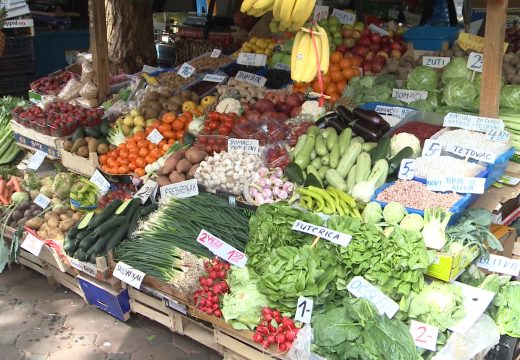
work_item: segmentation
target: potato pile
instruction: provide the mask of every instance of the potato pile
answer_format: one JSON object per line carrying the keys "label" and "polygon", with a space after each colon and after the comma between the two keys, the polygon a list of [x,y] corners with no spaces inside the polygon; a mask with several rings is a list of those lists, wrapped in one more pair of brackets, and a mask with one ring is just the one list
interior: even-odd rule
{"label": "potato pile", "polygon": [[176,95],[172,95],[171,89],[165,88],[157,88],[147,91],[142,100],[139,107],[139,113],[142,114],[145,119],[160,119],[164,113],[169,112],[176,114],[182,112],[182,104],[187,101],[191,101],[198,103],[200,99],[196,93],[188,90],[185,90]]}
{"label": "potato pile", "polygon": [[166,160],[163,167],[159,169],[157,181],[159,187],[180,182],[183,181],[193,179],[195,172],[199,166],[199,164],[209,155],[204,151],[200,150],[197,146],[193,146],[187,150],[183,149],[176,152],[169,156]]}
{"label": "potato pile", "polygon": [[505,83],[509,85],[509,84],[514,85],[520,84],[520,50],[514,52],[510,52],[505,54],[503,59],[502,76]]}
{"label": "potato pile", "polygon": [[42,239],[50,239],[58,241],[64,240],[65,234],[80,220],[82,216],[80,212],[74,211],[63,206],[56,207],[51,211],[45,212],[43,217],[39,216],[33,217],[24,224],[33,230],[37,230],[38,236]]}

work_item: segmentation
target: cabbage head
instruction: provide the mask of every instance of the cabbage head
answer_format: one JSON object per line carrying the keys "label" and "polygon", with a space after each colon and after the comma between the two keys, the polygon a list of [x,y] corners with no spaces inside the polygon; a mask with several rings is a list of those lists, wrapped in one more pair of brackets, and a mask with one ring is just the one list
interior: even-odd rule
{"label": "cabbage head", "polygon": [[442,81],[446,83],[453,78],[464,78],[470,80],[473,72],[467,68],[467,58],[463,57],[458,57],[453,59],[443,68]]}
{"label": "cabbage head", "polygon": [[500,100],[500,107],[514,109],[520,109],[520,85],[506,85],[501,89]]}
{"label": "cabbage head", "polygon": [[464,78],[452,78],[445,84],[442,96],[443,101],[447,106],[452,107],[456,107],[466,109],[474,109],[475,100],[479,95],[477,89],[473,83]]}
{"label": "cabbage head", "polygon": [[414,90],[419,90],[430,91],[438,89],[438,72],[434,69],[430,67],[426,66],[418,66],[411,71],[408,76],[407,81],[407,89]]}
{"label": "cabbage head", "polygon": [[422,111],[430,112],[434,111],[434,107],[432,105],[429,101],[425,99],[426,100],[416,100],[410,103],[409,102],[409,107]]}

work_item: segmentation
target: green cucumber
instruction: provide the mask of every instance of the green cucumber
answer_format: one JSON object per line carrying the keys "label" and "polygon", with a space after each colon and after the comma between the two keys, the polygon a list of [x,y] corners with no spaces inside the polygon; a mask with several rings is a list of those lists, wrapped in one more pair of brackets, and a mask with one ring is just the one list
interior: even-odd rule
{"label": "green cucumber", "polygon": [[127,221],[126,217],[124,216],[117,216],[112,218],[111,218],[106,221],[102,224],[97,227],[93,232],[93,233],[99,235],[97,236],[101,236],[105,234],[112,229],[117,227],[121,225]]}
{"label": "green cucumber", "polygon": [[331,151],[335,144],[336,146],[338,143],[339,138],[336,132],[337,131],[331,131],[326,140],[326,145],[328,150]]}
{"label": "green cucumber", "polygon": [[336,142],[333,146],[330,153],[329,166],[332,168],[336,169],[339,163],[340,151],[340,149],[339,144]]}
{"label": "green cucumber", "polygon": [[94,212],[90,212],[86,214],[80,222],[78,226],[79,231],[80,230],[86,228],[89,224],[89,223],[93,217],[94,216]]}
{"label": "green cucumber", "polygon": [[115,212],[118,208],[123,202],[121,199],[118,199],[114,200],[108,205],[99,213],[98,213],[96,217],[89,226],[89,229],[93,229],[92,230],[96,228],[107,220],[112,216],[113,216]]}
{"label": "green cucumber", "polygon": [[115,212],[116,215],[119,215],[123,213],[132,200],[133,199],[127,199],[119,206]]}
{"label": "green cucumber", "polygon": [[111,250],[117,247],[119,244],[127,234],[127,232],[129,229],[129,223],[125,223],[123,226],[119,227],[109,240],[109,241],[106,242],[104,250],[107,251]]}
{"label": "green cucumber", "polygon": [[406,158],[412,158],[413,156],[413,152],[412,148],[407,146],[400,151],[392,158],[388,161],[388,174],[390,175],[395,173],[398,172],[402,160]]}
{"label": "green cucumber", "polygon": [[107,244],[112,237],[119,231],[124,228],[125,229],[125,233],[126,235],[126,231],[128,224],[128,223],[123,224],[125,225],[113,229],[99,238],[95,244],[90,248],[94,254],[99,255],[103,253]]}
{"label": "green cucumber", "polygon": [[318,156],[323,156],[327,154],[328,153],[326,143],[326,139],[322,136],[320,135],[316,137],[315,145],[314,148]]}
{"label": "green cucumber", "polygon": [[390,151],[390,138],[386,137],[384,137],[378,141],[377,146],[369,151],[368,152],[371,157],[372,162],[372,166],[377,160],[384,159],[388,156],[388,155]]}
{"label": "green cucumber", "polygon": [[95,233],[90,233],[89,235],[82,240],[81,241],[79,244],[79,248],[84,250],[85,251],[86,251],[97,241],[98,237]]}

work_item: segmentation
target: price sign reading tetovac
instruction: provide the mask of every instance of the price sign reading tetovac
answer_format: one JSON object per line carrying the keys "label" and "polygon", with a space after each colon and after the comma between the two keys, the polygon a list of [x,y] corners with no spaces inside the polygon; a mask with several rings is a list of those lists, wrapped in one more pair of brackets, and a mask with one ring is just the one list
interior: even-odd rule
{"label": "price sign reading tetovac", "polygon": [[310,325],[312,313],[313,307],[313,300],[302,296],[301,295],[298,299],[295,317],[295,321],[299,321]]}
{"label": "price sign reading tetovac", "polygon": [[240,54],[239,52],[237,59],[237,63],[243,65],[260,67],[261,66],[265,66],[265,65],[267,61],[267,57],[265,54],[247,53],[241,52]]}
{"label": "price sign reading tetovac", "polygon": [[327,6],[320,5],[316,5],[314,9],[314,12],[313,19],[317,22],[328,17],[329,11],[329,7]]}
{"label": "price sign reading tetovac", "polygon": [[476,194],[484,194],[486,178],[466,177],[442,176],[428,176],[426,184],[428,190],[435,191],[451,191],[465,194],[469,193]]}
{"label": "price sign reading tetovac", "polygon": [[171,197],[178,198],[178,199],[191,197],[199,195],[198,187],[196,179],[192,179],[172,184],[160,187],[161,198],[163,199]]}
{"label": "price sign reading tetovac", "polygon": [[226,79],[226,76],[215,74],[206,74],[203,79],[203,81],[206,81],[220,83]]}
{"label": "price sign reading tetovac", "polygon": [[100,170],[96,170],[90,179],[90,181],[96,185],[100,190],[101,194],[107,192],[110,188],[110,184],[103,176],[99,171]]}
{"label": "price sign reading tetovac", "polygon": [[351,12],[341,10],[334,8],[332,14],[332,16],[336,16],[341,24],[347,24],[352,25],[355,23],[356,19],[356,14]]}
{"label": "price sign reading tetovac", "polygon": [[352,238],[351,235],[346,234],[332,230],[327,228],[304,222],[305,221],[296,220],[292,226],[292,230],[293,230],[305,233],[325,239],[333,243],[343,246],[348,246]]}
{"label": "price sign reading tetovac", "polygon": [[467,68],[472,71],[481,72],[482,72],[483,64],[483,56],[481,53],[471,52],[469,55],[467,63]]}
{"label": "price sign reading tetovac", "polygon": [[197,238],[197,242],[201,244],[207,248],[215,255],[225,260],[230,263],[239,267],[244,267],[247,261],[247,257],[240,251],[236,249],[222,240],[202,229]]}
{"label": "price sign reading tetovac", "polygon": [[480,259],[477,265],[480,267],[492,272],[496,272],[513,276],[517,277],[520,273],[520,260],[516,259],[512,259],[502,256],[491,254],[487,260]]}
{"label": "price sign reading tetovac", "polygon": [[490,130],[486,132],[486,140],[505,143],[509,142],[510,137],[510,133],[506,130]]}
{"label": "price sign reading tetovac", "polygon": [[399,309],[399,305],[367,281],[361,276],[355,276],[350,282],[347,286],[347,290],[352,294],[357,297],[366,299],[370,301],[375,305],[377,309],[380,314],[385,314],[391,319]]}
{"label": "price sign reading tetovac", "polygon": [[138,198],[141,199],[141,203],[144,204],[156,191],[158,184],[154,181],[150,179],[148,179],[134,196],[134,198]]}
{"label": "price sign reading tetovac", "polygon": [[185,78],[189,78],[195,71],[195,68],[191,65],[187,63],[183,63],[179,69],[177,73],[181,76]]}
{"label": "price sign reading tetovac", "polygon": [[258,154],[259,152],[259,140],[253,139],[243,139],[229,138],[228,141],[228,152],[232,152],[240,150],[242,150],[246,153],[251,154]]}
{"label": "price sign reading tetovac", "polygon": [[50,199],[46,196],[44,194],[40,193],[34,200],[34,203],[39,206],[43,209],[47,208],[50,203],[51,203],[51,199]]}
{"label": "price sign reading tetovac", "polygon": [[235,76],[235,80],[243,81],[255,86],[259,87],[263,87],[265,84],[267,80],[266,78],[258,75],[242,71],[238,71],[238,72]]}
{"label": "price sign reading tetovac", "polygon": [[463,114],[453,113],[449,113],[444,117],[443,126],[446,127],[453,127],[460,128],[468,130],[472,130],[486,133],[491,130],[504,130],[504,124],[502,120],[498,119]]}
{"label": "price sign reading tetovac", "polygon": [[413,179],[414,175],[415,167],[415,159],[403,159],[401,162],[399,171],[398,176],[399,179],[404,180],[409,180]]}
{"label": "price sign reading tetovac", "polygon": [[221,52],[221,50],[219,49],[213,49],[210,55],[211,58],[218,58],[220,56]]}
{"label": "price sign reading tetovac", "polygon": [[146,138],[147,140],[156,145],[165,138],[163,136],[157,129],[153,129],[148,135]]}
{"label": "price sign reading tetovac", "polygon": [[488,163],[492,164],[495,162],[496,158],[495,154],[481,150],[477,150],[463,146],[455,144],[448,144],[445,149],[446,151],[459,156],[463,157],[467,157]]}
{"label": "price sign reading tetovac", "polygon": [[113,276],[126,283],[127,284],[139,289],[143,280],[146,275],[145,273],[128,265],[123,262],[119,261],[116,265],[113,274]]}
{"label": "price sign reading tetovac", "polygon": [[423,149],[422,152],[422,157],[439,157],[441,154],[442,149],[442,145],[437,141],[430,139],[426,139],[424,143]]}
{"label": "price sign reading tetovac", "polygon": [[39,256],[42,246],[43,248],[44,242],[40,240],[30,233],[28,232],[25,239],[24,240],[20,246],[22,248],[27,251],[36,256]]}
{"label": "price sign reading tetovac", "polygon": [[48,154],[43,151],[39,150],[37,150],[34,155],[33,154],[29,161],[28,166],[29,169],[36,170],[40,167],[44,160],[47,155]]}
{"label": "price sign reading tetovac", "polygon": [[445,57],[427,56],[423,56],[423,66],[426,66],[434,68],[442,68],[446,66],[451,60],[451,58],[449,57]]}
{"label": "price sign reading tetovac", "polygon": [[426,91],[413,90],[403,89],[398,89],[394,88],[392,91],[392,98],[403,102],[408,103],[418,100],[423,100],[427,98],[428,96],[428,92]]}
{"label": "price sign reading tetovac", "polygon": [[416,346],[432,351],[436,351],[436,344],[439,330],[437,327],[427,324],[413,320],[411,320],[410,328],[410,332],[415,342]]}

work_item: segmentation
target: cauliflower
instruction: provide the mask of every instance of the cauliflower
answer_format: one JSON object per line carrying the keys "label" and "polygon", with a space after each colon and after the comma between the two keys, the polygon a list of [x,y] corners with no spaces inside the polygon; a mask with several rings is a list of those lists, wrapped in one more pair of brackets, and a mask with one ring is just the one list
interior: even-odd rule
{"label": "cauliflower", "polygon": [[319,102],[315,100],[308,100],[303,103],[301,109],[301,114],[307,114],[312,116],[315,121],[325,115],[326,112],[325,107],[321,107],[319,106]]}
{"label": "cauliflower", "polygon": [[241,104],[238,100],[231,98],[226,98],[219,102],[219,103],[216,108],[216,111],[220,113],[235,113],[239,115],[241,115],[243,109],[242,108]]}
{"label": "cauliflower", "polygon": [[412,148],[413,152],[413,157],[416,158],[421,155],[421,150],[420,141],[415,135],[408,133],[401,133],[394,135],[391,139],[390,149],[391,157],[395,156],[396,154],[400,152],[403,148],[408,147]]}

